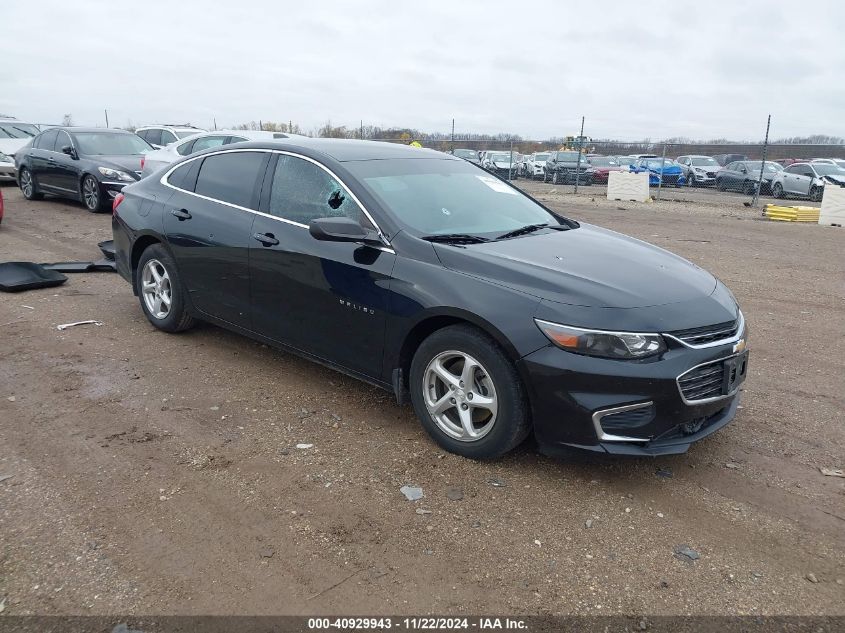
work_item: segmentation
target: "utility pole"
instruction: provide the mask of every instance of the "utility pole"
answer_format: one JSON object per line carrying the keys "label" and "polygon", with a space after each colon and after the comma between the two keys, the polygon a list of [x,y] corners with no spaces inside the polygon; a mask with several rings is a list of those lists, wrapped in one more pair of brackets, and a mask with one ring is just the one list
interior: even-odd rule
{"label": "utility pole", "polygon": [[107,109],[104,109],[105,116],[105,120],[106,128],[110,127],[109,126],[108,114]]}
{"label": "utility pole", "polygon": [[584,123],[586,117],[582,116],[580,135],[578,141],[578,154],[576,166],[575,180],[574,193],[578,193],[578,184],[580,168],[582,152],[583,141]]}
{"label": "utility pole", "polygon": [[454,144],[455,124],[455,120],[453,117],[452,121],[451,136],[451,152],[453,155],[454,151]]}
{"label": "utility pole", "polygon": [[216,132],[217,128],[216,117],[213,118],[214,129]]}
{"label": "utility pole", "polygon": [[759,177],[751,203],[752,207],[756,207],[759,199],[759,195],[762,184],[763,175],[767,156],[767,150],[770,127],[771,120],[771,116],[769,113],[768,117],[765,137],[763,149],[761,167]]}
{"label": "utility pole", "polygon": [[660,197],[664,172],[665,164],[666,145],[664,142],[661,163],[661,167],[660,174],[658,182],[658,189],[657,193],[656,200],[660,200]]}
{"label": "utility pole", "polygon": [[511,137],[510,144],[510,157],[508,177],[509,181],[513,179],[513,140]]}

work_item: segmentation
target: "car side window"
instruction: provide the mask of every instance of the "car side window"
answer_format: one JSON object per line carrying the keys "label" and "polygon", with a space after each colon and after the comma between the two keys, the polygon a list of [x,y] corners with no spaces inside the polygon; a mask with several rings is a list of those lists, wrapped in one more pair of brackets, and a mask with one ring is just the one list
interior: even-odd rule
{"label": "car side window", "polygon": [[192,151],[197,152],[206,149],[223,145],[227,137],[225,136],[207,136],[196,139]]}
{"label": "car side window", "polygon": [[226,144],[230,144],[235,143],[244,142],[248,140],[247,138],[236,136],[232,136],[227,139]]}
{"label": "car side window", "polygon": [[176,148],[177,153],[183,156],[186,156],[192,153],[192,149],[195,143],[195,139],[190,141],[186,142],[179,145]]}
{"label": "car side window", "polygon": [[167,181],[172,186],[188,191],[193,192],[195,188],[198,172],[203,160],[193,160],[182,165],[177,168],[168,176]]}
{"label": "car side window", "polygon": [[166,145],[170,143],[174,142],[178,139],[173,133],[168,130],[161,130],[161,138],[160,145]]}
{"label": "car side window", "polygon": [[280,155],[276,165],[270,194],[269,213],[283,219],[307,225],[314,219],[328,217],[348,217],[367,227],[372,227],[360,208],[338,181],[322,168],[304,159],[287,155]]}
{"label": "car side window", "polygon": [[58,130],[50,130],[42,134],[39,138],[37,148],[48,151],[54,151],[57,137],[58,137]]}
{"label": "car side window", "polygon": [[55,151],[61,152],[64,147],[69,146],[73,147],[73,144],[68,134],[64,131],[60,130],[58,134],[56,143],[55,144]]}
{"label": "car side window", "polygon": [[147,135],[145,139],[148,143],[157,145],[161,145],[161,129],[152,129],[146,131]]}
{"label": "car side window", "polygon": [[815,173],[811,167],[807,165],[804,165],[801,171],[801,174],[805,176],[811,177],[815,177]]}
{"label": "car side window", "polygon": [[145,140],[147,140],[147,130],[140,130],[135,132],[137,136]]}
{"label": "car side window", "polygon": [[258,176],[266,154],[259,152],[232,152],[208,156],[204,159],[200,168],[195,188],[196,193],[213,199],[247,208],[254,208],[253,202]]}

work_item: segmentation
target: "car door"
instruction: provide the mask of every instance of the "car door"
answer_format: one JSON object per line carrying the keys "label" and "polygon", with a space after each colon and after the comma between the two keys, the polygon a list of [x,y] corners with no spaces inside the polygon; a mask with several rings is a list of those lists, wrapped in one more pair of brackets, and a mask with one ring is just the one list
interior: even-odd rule
{"label": "car door", "polygon": [[79,159],[62,152],[65,147],[76,148],[67,132],[63,130],[59,130],[55,145],[54,160],[52,164],[53,173],[51,178],[57,188],[59,188],[69,193],[73,192],[78,194],[79,190],[80,180]]}
{"label": "car door", "polygon": [[195,308],[205,314],[246,329],[251,327],[248,260],[252,225],[258,205],[260,184],[270,156],[268,152],[234,150],[204,156],[182,164],[168,176],[167,182],[176,191],[165,205],[164,230],[185,288]]}
{"label": "car door", "polygon": [[812,183],[815,178],[815,173],[811,166],[805,164],[800,166],[796,173],[795,186],[795,192],[801,195],[809,195],[810,190]]}
{"label": "car door", "polygon": [[262,206],[267,215],[256,216],[250,248],[250,276],[254,327],[259,333],[330,362],[371,377],[381,377],[384,336],[390,277],[396,257],[392,250],[354,243],[318,241],[309,234],[308,225],[312,219],[334,216],[347,216],[372,229],[372,224],[349,190],[322,165],[305,157],[279,153],[269,169]]}
{"label": "car door", "polygon": [[53,189],[54,185],[53,177],[54,175],[52,167],[55,161],[54,152],[58,131],[57,129],[51,129],[38,136],[30,153],[30,170],[33,177],[39,188]]}

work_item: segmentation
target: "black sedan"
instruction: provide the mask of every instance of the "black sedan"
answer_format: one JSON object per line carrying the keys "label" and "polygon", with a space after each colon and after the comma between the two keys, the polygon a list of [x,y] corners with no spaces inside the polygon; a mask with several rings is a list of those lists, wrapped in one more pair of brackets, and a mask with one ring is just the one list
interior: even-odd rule
{"label": "black sedan", "polygon": [[510,451],[532,433],[545,452],[571,447],[618,454],[649,455],[684,452],[691,443],[723,427],[734,417],[747,365],[745,321],[730,291],[710,273],[658,247],[556,214],[505,181],[465,161],[439,152],[366,141],[310,139],[244,143],[209,150],[180,160],[161,175],[127,187],[115,202],[113,226],[118,271],[131,285],[149,322],[165,332],[182,332],[199,318],[298,354],[392,391],[401,404],[408,396],[425,429],[445,449],[473,458],[491,458]]}
{"label": "black sedan", "polygon": [[17,181],[25,197],[30,200],[42,198],[44,194],[51,194],[81,201],[90,212],[110,211],[114,197],[127,185],[140,180],[141,159],[146,152],[154,150],[152,146],[138,136],[127,131],[96,128],[58,127],[42,132],[15,154]]}

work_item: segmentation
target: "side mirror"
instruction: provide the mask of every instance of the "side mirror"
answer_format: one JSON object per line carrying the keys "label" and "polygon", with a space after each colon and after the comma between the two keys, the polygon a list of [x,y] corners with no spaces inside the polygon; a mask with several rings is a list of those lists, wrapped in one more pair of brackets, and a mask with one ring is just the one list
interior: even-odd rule
{"label": "side mirror", "polygon": [[318,218],[311,221],[309,225],[309,233],[316,239],[322,241],[347,242],[358,242],[373,245],[381,245],[381,241],[375,231],[363,227],[357,222],[350,218],[344,216],[334,217]]}
{"label": "side mirror", "polygon": [[72,146],[68,145],[61,148],[61,152],[69,156],[74,159],[77,159],[77,155],[75,150]]}

